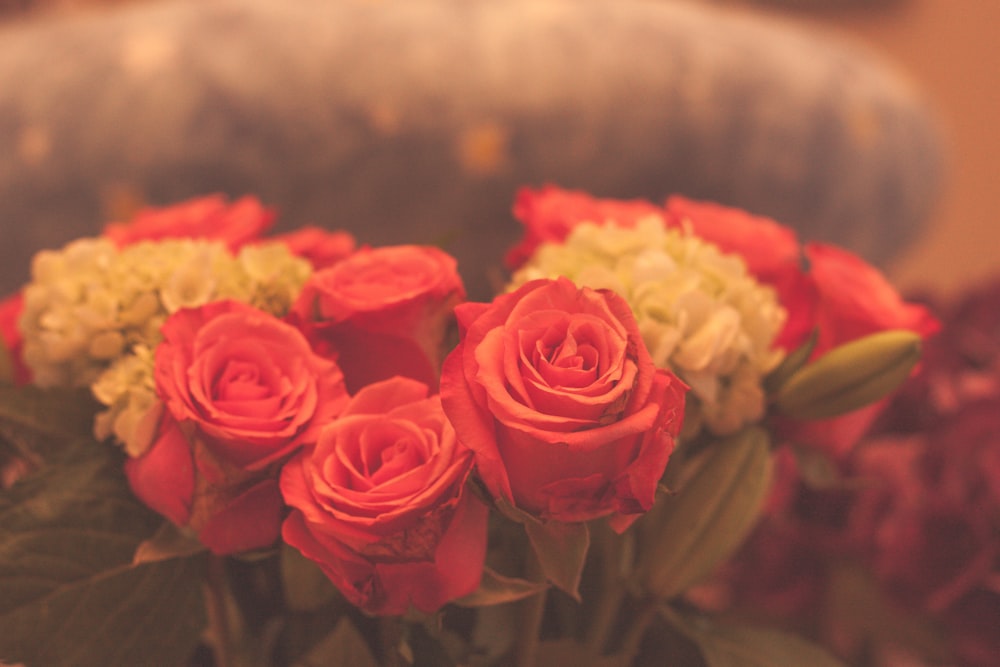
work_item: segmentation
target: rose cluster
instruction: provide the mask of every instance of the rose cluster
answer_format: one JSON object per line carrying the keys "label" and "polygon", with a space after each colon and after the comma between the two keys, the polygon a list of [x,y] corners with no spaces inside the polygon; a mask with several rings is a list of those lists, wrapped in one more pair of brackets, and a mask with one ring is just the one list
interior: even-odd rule
{"label": "rose cluster", "polygon": [[[844,458],[879,408],[818,423],[774,417],[765,381],[786,356],[805,346],[813,359],[846,342],[895,328],[928,335],[936,325],[926,308],[904,302],[877,271],[852,255],[822,244],[801,244],[791,231],[769,220],[715,205],[673,198],[664,205],[599,199],[550,187],[520,192],[514,212],[525,225],[525,239],[507,257],[516,271],[509,289],[488,303],[468,303],[455,259],[438,248],[410,245],[358,248],[351,235],[310,227],[285,235],[265,235],[275,216],[250,197],[231,203],[217,196],[138,213],[135,219],[36,258],[32,282],[0,307],[0,333],[13,356],[15,381],[50,386],[87,386],[105,409],[95,418],[95,436],[124,446],[126,476],[136,496],[219,556],[272,548],[282,540],[316,563],[348,600],[371,614],[402,615],[412,607],[428,612],[476,591],[486,569],[488,521],[522,523],[545,576],[572,594],[583,567],[590,523],[602,522],[620,534],[658,503],[671,459],[697,458],[697,452],[770,429],[780,440]],[[729,450],[753,453],[762,488],[770,477],[770,441],[754,438]],[[585,553],[564,578],[549,547],[575,541]],[[673,454],[688,439],[696,451]],[[729,466],[726,453],[712,465]]]}
{"label": "rose cluster", "polygon": [[[508,264],[532,275],[573,272],[584,284],[593,279],[622,293],[648,330],[655,330],[659,341],[670,332],[671,353],[657,356],[659,361],[688,381],[703,412],[721,400],[725,417],[708,418],[721,433],[739,426],[725,423],[736,412],[745,424],[764,416],[760,382],[775,363],[769,353],[771,345],[789,353],[815,338],[810,358],[815,359],[840,345],[880,331],[903,328],[927,337],[937,330],[937,322],[925,306],[904,301],[879,271],[846,250],[822,242],[801,243],[793,231],[769,219],[724,206],[673,196],[662,206],[639,200],[625,201],[595,198],[585,193],[550,187],[520,190],[513,211],[525,227],[524,240],[507,255]],[[836,458],[849,451],[883,408],[884,403],[828,420],[772,422],[783,439],[806,444]],[[562,245],[596,246],[574,234],[595,234],[582,226],[635,230],[633,239],[617,231],[614,243],[627,245],[628,252],[607,251],[615,261],[585,253],[568,256]],[[694,279],[683,260],[692,253],[705,253],[705,246],[737,260],[739,267],[722,269],[719,259],[692,262],[701,275]],[[651,221],[674,233],[674,242],[651,237],[648,226]],[[648,309],[650,285],[658,303]],[[760,286],[754,287],[739,273],[744,270]],[[632,255],[631,262],[618,262],[621,255]],[[724,397],[735,389],[741,396]],[[651,328],[649,321],[667,325]]]}
{"label": "rose cluster", "polygon": [[[582,522],[606,517],[619,530],[650,508],[681,425],[686,387],[667,371],[654,367],[627,302],[609,291],[580,288],[565,279],[535,281],[493,303],[464,304],[465,294],[454,258],[437,248],[416,246],[356,247],[351,235],[308,228],[282,236],[264,236],[275,215],[248,197],[232,203],[211,197],[142,212],[129,222],[110,224],[103,234],[36,257],[32,282],[2,306],[4,342],[18,364],[16,380],[48,386],[87,386],[106,409],[94,420],[97,438],[117,441],[126,451],[125,473],[136,496],[220,556],[268,548],[281,539],[315,562],[349,600],[372,614],[403,614],[410,606],[429,611],[477,589],[483,572],[489,507],[473,485],[537,522]],[[449,356],[449,342],[458,334],[461,340]]]}

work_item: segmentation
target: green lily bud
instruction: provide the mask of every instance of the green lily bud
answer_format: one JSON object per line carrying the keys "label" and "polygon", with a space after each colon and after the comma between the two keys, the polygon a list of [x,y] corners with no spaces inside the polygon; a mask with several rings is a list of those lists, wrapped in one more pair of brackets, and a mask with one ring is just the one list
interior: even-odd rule
{"label": "green lily bud", "polygon": [[635,581],[642,593],[664,599],[674,597],[705,578],[718,565],[731,556],[743,541],[755,523],[770,485],[772,470],[769,438],[764,430],[749,427],[736,435],[711,444],[704,452],[688,463],[692,468],[677,494],[663,497],[641,521],[642,543]]}
{"label": "green lily bud", "polygon": [[777,391],[775,402],[777,409],[786,416],[798,419],[823,419],[838,416],[873,403],[894,391],[907,379],[921,357],[921,338],[918,334],[904,330],[891,330],[870,335],[835,348],[793,374]]}

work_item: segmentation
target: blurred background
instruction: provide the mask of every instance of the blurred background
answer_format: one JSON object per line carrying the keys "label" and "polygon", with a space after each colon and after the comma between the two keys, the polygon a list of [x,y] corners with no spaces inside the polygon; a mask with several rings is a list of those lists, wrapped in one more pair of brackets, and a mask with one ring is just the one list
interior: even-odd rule
{"label": "blurred background", "polygon": [[[266,203],[277,203],[295,225],[310,221],[331,205],[316,194],[339,178],[354,179],[337,195],[349,220],[386,201],[377,190],[380,177],[397,189],[409,185],[440,198],[422,211],[401,191],[372,221],[355,229],[363,241],[378,243],[407,241],[398,224],[383,224],[412,214],[411,228],[426,223],[429,236],[447,238],[469,232],[437,226],[431,221],[442,213],[468,219],[480,211],[482,224],[473,230],[479,249],[454,250],[469,267],[496,253],[517,234],[516,224],[496,221],[507,213],[513,188],[520,181],[539,185],[547,179],[603,195],[660,197],[664,188],[715,199],[775,217],[806,231],[806,235],[847,244],[880,264],[903,287],[928,287],[950,293],[995,271],[998,234],[996,184],[1000,155],[1000,52],[995,48],[996,26],[1000,25],[1000,2],[994,0],[635,0],[649,14],[676,5],[698,9],[692,14],[680,13],[684,20],[716,17],[739,40],[741,32],[754,35],[755,23],[743,25],[740,17],[763,18],[766,29],[783,36],[785,28],[808,44],[811,35],[830,37],[830,48],[820,39],[815,55],[802,49],[802,64],[788,63],[787,56],[776,57],[777,67],[807,69],[809,60],[816,55],[821,73],[840,88],[827,93],[831,101],[840,96],[854,100],[844,119],[814,105],[796,116],[770,121],[765,114],[751,117],[752,122],[773,124],[765,129],[780,134],[783,122],[803,128],[801,136],[822,138],[797,163],[804,176],[801,201],[795,202],[774,183],[796,186],[795,178],[743,180],[719,177],[718,164],[696,163],[694,157],[731,146],[718,144],[710,132],[681,143],[668,135],[646,137],[669,145],[692,165],[688,170],[675,166],[683,160],[656,162],[635,152],[636,172],[647,171],[646,180],[629,172],[629,166],[597,165],[595,157],[615,146],[642,146],[642,115],[630,114],[612,130],[616,118],[604,117],[607,127],[546,116],[544,125],[523,111],[527,101],[456,129],[459,138],[448,145],[449,157],[439,157],[436,145],[422,143],[427,125],[412,136],[400,109],[378,101],[366,108],[365,129],[395,142],[373,144],[375,148],[350,146],[354,157],[335,156],[315,166],[314,181],[290,171],[300,190],[277,187],[273,173],[248,168],[245,174],[203,159],[188,170],[176,154],[180,146],[154,147],[163,153],[138,158],[121,170],[85,128],[53,133],[45,123],[73,117],[66,100],[48,99],[38,85],[72,87],[75,54],[91,49],[105,37],[94,37],[90,43],[76,32],[100,32],[95,28],[107,16],[107,25],[127,26],[117,15],[139,15],[146,6],[184,4],[159,0],[0,0],[0,235],[7,254],[1,254],[5,292],[14,287],[14,276],[25,276],[26,258],[40,246],[59,244],[85,233],[97,233],[101,221],[125,217],[145,203],[162,204],[197,193],[198,184],[235,195],[257,191]],[[265,148],[247,162],[275,155],[266,120],[226,107],[232,98],[206,102],[211,112],[199,111],[199,131],[192,144],[214,135],[230,146],[234,137],[254,136]],[[187,66],[200,52],[208,59],[218,56],[211,50],[178,51],[167,42],[139,40],[124,50],[125,64],[134,72],[152,71],[178,53]],[[855,139],[873,179],[890,177],[869,193],[863,183],[847,183],[853,154],[845,153],[822,169],[814,166]],[[50,64],[15,52],[31,39],[60,40]],[[565,124],[570,140],[555,151],[554,163],[530,152]],[[418,4],[390,0],[331,3],[364,7],[367,13],[416,7]],[[704,73],[689,63],[726,55],[714,47],[681,45],[677,48],[697,51],[688,62],[688,72]],[[460,182],[455,195],[440,195],[441,183],[428,180],[425,173],[441,172]],[[667,126],[694,97],[654,99],[668,109]],[[137,143],[136,135],[155,143],[154,133],[140,127],[135,135],[123,135],[132,150],[155,150]],[[287,149],[290,153],[313,141],[305,130],[279,137],[283,151],[290,135],[299,143]],[[58,158],[75,165],[74,181],[58,175]],[[421,172],[392,166],[421,154]],[[583,85],[555,102],[586,100]],[[218,21],[228,36],[242,25],[238,19]],[[811,219],[808,209],[810,196],[827,207]],[[115,99],[113,108],[125,114],[136,100]],[[102,107],[80,105],[81,118],[94,117]],[[759,174],[776,167],[770,162],[760,169],[748,158],[745,167]],[[657,168],[669,176],[665,185],[647,176]],[[866,104],[876,111],[875,122],[856,112]],[[478,17],[500,10],[486,9],[488,2],[468,2],[479,9]],[[226,63],[226,67],[267,68],[260,63]],[[751,69],[761,69],[753,56],[745,58],[749,82]],[[446,171],[452,157],[461,165],[455,177]],[[193,2],[188,5],[208,9],[225,3]],[[837,187],[843,189],[845,205],[835,206]],[[875,163],[865,151],[871,145],[879,145]],[[629,92],[644,100],[639,80]],[[623,8],[631,3],[605,2],[606,7]],[[599,3],[579,3],[583,14]],[[407,52],[408,62],[428,49]],[[636,132],[625,133],[628,124],[640,123]],[[830,219],[854,221],[831,227]],[[807,127],[814,117],[822,132]],[[159,161],[173,166],[157,173]],[[154,11],[143,21],[159,21]],[[720,32],[720,43],[734,40]],[[175,172],[194,174],[188,181]],[[724,165],[738,173],[740,165]]]}
{"label": "blurred background", "polygon": [[1000,222],[997,217],[1000,202],[1000,51],[995,46],[1000,24],[1000,2],[977,0],[958,2],[947,0],[779,0],[754,2],[733,0],[716,4],[755,6],[758,10],[840,32],[867,43],[886,54],[925,92],[939,115],[946,135],[949,170],[945,188],[925,233],[888,268],[900,284],[938,287],[950,293],[966,284],[1000,272]]}

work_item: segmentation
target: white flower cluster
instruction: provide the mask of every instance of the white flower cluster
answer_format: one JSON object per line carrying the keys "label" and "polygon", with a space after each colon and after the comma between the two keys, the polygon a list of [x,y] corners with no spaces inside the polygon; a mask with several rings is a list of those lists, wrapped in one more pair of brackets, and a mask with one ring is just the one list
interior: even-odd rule
{"label": "white flower cluster", "polygon": [[202,240],[176,239],[137,243],[120,250],[105,238],[82,238],[57,251],[42,251],[33,258],[32,281],[24,290],[24,310],[20,323],[24,339],[23,356],[39,386],[88,386],[108,410],[98,416],[94,427],[98,438],[114,435],[134,457],[149,445],[161,407],[156,396],[152,373],[154,349],[161,339],[160,327],[169,315],[182,308],[199,306],[221,299],[237,299],[280,317],[285,314],[311,272],[309,263],[292,255],[283,243],[267,243],[245,247],[235,256],[221,243]]}
{"label": "white flower cluster", "polygon": [[763,417],[766,399],[761,385],[764,375],[780,363],[783,353],[772,346],[787,317],[772,288],[760,284],[749,274],[741,257],[722,253],[717,247],[698,238],[686,230],[668,229],[660,218],[651,215],[632,228],[584,223],[575,227],[564,243],[541,244],[530,261],[513,276],[510,290],[533,279],[564,276],[583,286],[610,289],[625,298],[634,312],[644,341],[658,367],[671,369],[692,388],[685,420],[685,435],[694,435],[703,427],[718,435],[730,434]]}

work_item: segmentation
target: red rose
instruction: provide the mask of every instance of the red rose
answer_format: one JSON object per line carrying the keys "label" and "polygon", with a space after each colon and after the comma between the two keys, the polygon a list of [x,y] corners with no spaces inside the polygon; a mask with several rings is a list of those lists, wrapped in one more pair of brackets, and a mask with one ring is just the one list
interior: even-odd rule
{"label": "red rose", "polygon": [[157,347],[154,372],[158,393],[175,419],[196,429],[199,438],[222,459],[245,469],[259,469],[283,458],[303,444],[314,442],[320,428],[337,415],[348,398],[337,365],[313,353],[305,337],[294,327],[266,313],[235,301],[222,301],[176,312],[162,326],[163,342]]}
{"label": "red rose", "polygon": [[506,253],[505,262],[510,269],[517,269],[531,257],[539,245],[545,242],[563,242],[575,225],[587,221],[600,224],[610,220],[621,226],[631,227],[639,220],[651,215],[662,217],[664,211],[648,202],[637,200],[626,201],[610,199],[597,199],[583,192],[564,190],[550,185],[537,190],[522,188],[518,191],[513,209],[514,216],[525,226],[525,235],[521,242]]}
{"label": "red rose", "polygon": [[466,295],[453,257],[433,247],[409,246],[390,246],[374,249],[364,249],[330,267],[313,274],[291,310],[318,350],[337,356],[349,390],[352,394],[367,384],[399,375],[413,378],[436,389],[448,327],[453,323],[453,309]]}
{"label": "red rose", "polygon": [[464,333],[461,343],[445,361],[441,388],[443,405],[461,440],[475,452],[479,474],[491,493],[542,519],[579,522],[615,513],[619,528],[652,506],[655,492],[681,424],[686,387],[668,372],[655,370],[627,302],[609,291],[577,287],[565,279],[532,281],[511,294],[499,295],[492,304],[464,304],[455,310]]}
{"label": "red rose", "polygon": [[272,242],[276,241],[284,243],[293,254],[309,261],[315,271],[328,267],[350,256],[355,250],[355,239],[350,233],[343,231],[337,231],[331,232],[315,226],[306,226],[289,233],[271,237],[267,240]]}
{"label": "red rose", "polygon": [[128,223],[111,223],[105,226],[103,234],[121,247],[141,241],[155,241],[170,238],[212,239],[225,242],[230,249],[234,250],[251,241],[255,240],[272,225],[276,215],[272,210],[266,209],[253,197],[244,197],[230,204],[220,195],[198,198],[163,208],[148,208],[141,211]]}
{"label": "red rose", "polygon": [[[803,248],[808,268],[803,275],[808,287],[798,292],[799,301],[785,293],[783,304],[790,313],[811,313],[811,324],[802,331],[817,330],[818,338],[813,354],[813,359],[837,346],[877,332],[893,329],[911,330],[926,338],[936,333],[940,324],[925,306],[906,302],[879,271],[848,251],[829,245],[810,243]],[[783,420],[778,424],[780,433],[787,439],[816,447],[835,457],[841,457],[855,445],[887,405],[886,400],[836,418],[810,421]],[[791,349],[804,342],[804,337],[798,340],[786,333],[783,337],[786,348]]]}
{"label": "red rose", "polygon": [[220,460],[201,440],[191,437],[181,425],[169,415],[165,415],[152,445],[142,456],[126,460],[124,467],[131,489],[141,501],[179,526],[189,527],[213,553],[224,555],[268,547],[278,540],[283,509],[276,471],[246,471]]}
{"label": "red rose", "polygon": [[215,553],[227,553],[265,546],[277,539],[281,505],[276,466],[304,444],[315,442],[321,427],[337,416],[348,399],[338,366],[312,352],[304,336],[292,326],[242,303],[223,301],[175,313],[162,325],[163,342],[157,347],[154,374],[157,392],[167,409],[150,452],[126,463],[126,472],[137,496],[179,525],[190,526]]}
{"label": "red rose", "polygon": [[370,614],[402,615],[411,605],[430,613],[452,600],[478,588],[485,556],[487,507],[464,488],[473,463],[472,454],[459,441],[442,411],[439,397],[428,398],[428,387],[410,379],[397,377],[367,386],[352,398],[339,419],[324,429],[316,446],[308,447],[285,466],[281,476],[281,492],[292,510],[281,530],[285,541],[317,563],[349,600]]}
{"label": "red rose", "polygon": [[[937,322],[925,307],[907,303],[875,268],[845,250],[818,243],[801,246],[794,232],[765,217],[751,215],[739,209],[674,196],[668,199],[664,210],[642,201],[619,202],[595,199],[586,194],[549,187],[537,192],[522,190],[514,210],[525,226],[525,239],[512,253],[523,263],[541,242],[561,242],[577,223],[610,220],[622,227],[632,227],[642,216],[659,215],[670,227],[685,226],[724,252],[739,255],[757,280],[774,288],[789,317],[775,344],[790,351],[805,343],[815,329],[819,331],[819,340],[813,353],[814,358],[836,346],[866,335],[889,329],[910,329],[926,337],[936,331]],[[779,425],[782,434],[791,440],[814,446],[835,456],[841,456],[854,445],[884,407],[878,403],[835,419],[807,422],[782,421]]]}
{"label": "red rose", "polygon": [[17,323],[23,310],[23,293],[19,292],[0,302],[0,338],[9,355],[13,373],[14,384],[20,386],[31,382],[31,371],[24,362],[22,355],[23,337]]}

